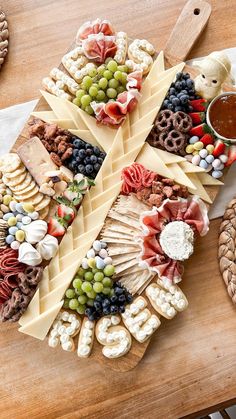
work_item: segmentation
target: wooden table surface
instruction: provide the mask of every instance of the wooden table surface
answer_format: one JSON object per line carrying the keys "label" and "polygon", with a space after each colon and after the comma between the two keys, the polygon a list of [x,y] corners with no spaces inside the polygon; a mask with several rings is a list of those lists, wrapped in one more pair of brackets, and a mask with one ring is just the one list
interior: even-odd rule
{"label": "wooden table surface", "polygon": [[[115,373],[89,360],[79,360],[75,354],[65,353],[59,349],[51,350],[47,344],[18,333],[16,325],[1,325],[0,330],[0,418],[86,418],[103,419],[112,418],[173,419],[182,417],[195,418],[199,415],[233,403],[236,396],[236,311],[228,296],[218,270],[217,259],[217,242],[220,219],[211,223],[209,235],[198,241],[194,255],[187,264],[182,287],[189,301],[189,309],[170,322],[166,321],[154,336],[144,358],[134,370],[126,373]],[[79,0],[3,0],[1,6],[7,15],[10,32],[10,46],[8,58],[0,74],[0,109],[18,103],[38,97],[42,77],[48,74],[50,69],[57,64],[73,39],[80,24],[89,18],[102,17],[110,19],[117,29],[127,31],[132,38],[139,37],[150,39],[158,50],[163,48],[185,0]],[[233,18],[236,14],[236,0],[212,0],[212,15],[207,28],[191,53],[192,57],[200,56],[217,49],[236,46],[236,26]]]}

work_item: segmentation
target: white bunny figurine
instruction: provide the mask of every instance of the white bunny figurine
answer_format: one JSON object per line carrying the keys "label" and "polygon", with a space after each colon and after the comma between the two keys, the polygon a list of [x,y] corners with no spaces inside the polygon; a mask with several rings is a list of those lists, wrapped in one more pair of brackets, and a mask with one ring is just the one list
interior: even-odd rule
{"label": "white bunny figurine", "polygon": [[202,60],[194,61],[192,66],[196,68],[201,72],[195,79],[195,88],[197,93],[201,96],[207,100],[211,100],[220,94],[222,90],[222,85],[228,77],[232,82],[232,78],[230,74],[231,70],[231,63],[225,52],[217,51],[212,53]]}

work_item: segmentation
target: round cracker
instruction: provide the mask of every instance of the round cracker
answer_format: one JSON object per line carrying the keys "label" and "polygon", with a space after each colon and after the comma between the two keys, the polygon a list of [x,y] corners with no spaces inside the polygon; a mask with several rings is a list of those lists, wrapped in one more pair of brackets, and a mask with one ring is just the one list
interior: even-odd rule
{"label": "round cracker", "polygon": [[37,211],[36,209],[36,205],[41,203],[41,202],[43,199],[44,195],[39,192],[38,193],[31,197],[32,198],[24,199],[23,201],[24,203],[28,203],[32,204],[35,208],[36,212]]}
{"label": "round cracker", "polygon": [[21,160],[17,154],[15,153],[7,153],[0,157],[0,172],[1,170],[4,174],[6,173],[13,172],[17,169],[18,169],[21,164]]}
{"label": "round cracker", "polygon": [[39,191],[39,189],[37,185],[34,188],[28,191],[23,191],[24,193],[23,192],[20,196],[20,194],[14,194],[16,198],[20,201],[24,201],[35,196]]}
{"label": "round cracker", "polygon": [[32,180],[32,182],[26,187],[22,190],[18,191],[14,191],[14,195],[17,196],[23,195],[27,193],[35,188],[37,188],[37,191],[39,191],[39,190],[38,186],[34,180]]}
{"label": "round cracker", "polygon": [[47,196],[46,197],[44,194],[43,199],[40,203],[35,206],[35,211],[39,211],[43,209],[48,206],[51,200],[51,198]]}
{"label": "round cracker", "polygon": [[27,173],[25,179],[20,183],[14,186],[9,185],[10,188],[12,189],[13,193],[16,192],[22,191],[26,189],[31,183],[32,181],[33,183],[32,175],[31,177],[30,173]]}
{"label": "round cracker", "polygon": [[5,175],[9,180],[20,175],[25,172],[26,172],[26,169],[24,165],[23,164],[19,166],[19,168],[12,172],[10,172]]}
{"label": "round cracker", "polygon": [[27,175],[26,171],[18,176],[11,178],[12,179],[6,178],[8,177],[4,175],[3,178],[4,183],[11,188],[16,186],[22,183],[25,179]]}

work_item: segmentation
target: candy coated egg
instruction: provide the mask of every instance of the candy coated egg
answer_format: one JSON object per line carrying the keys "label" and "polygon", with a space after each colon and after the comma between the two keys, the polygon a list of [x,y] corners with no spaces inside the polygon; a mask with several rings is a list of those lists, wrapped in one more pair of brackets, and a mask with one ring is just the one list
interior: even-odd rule
{"label": "candy coated egg", "polygon": [[211,155],[209,155],[204,159],[208,162],[207,163],[211,164],[214,160],[214,156],[210,154]]}
{"label": "candy coated egg", "polygon": [[216,170],[215,169],[212,173],[212,177],[216,178],[216,179],[220,178],[223,174],[222,171]]}
{"label": "candy coated egg", "polygon": [[212,165],[214,169],[218,169],[221,164],[221,161],[219,159],[215,159],[212,163]]}
{"label": "candy coated egg", "polygon": [[101,242],[99,240],[95,240],[93,244],[93,247],[96,252],[99,252],[100,251],[102,246],[101,247]]}
{"label": "candy coated egg", "polygon": [[204,145],[201,141],[197,141],[199,142],[196,142],[193,146],[194,149],[200,151],[202,148],[203,150]]}
{"label": "candy coated egg", "polygon": [[213,154],[212,153],[214,150],[214,145],[210,144],[206,146],[206,148],[209,154]]}
{"label": "candy coated egg", "polygon": [[226,163],[228,159],[228,156],[223,154],[219,156],[219,158],[222,163]]}
{"label": "candy coated egg", "polygon": [[5,240],[7,244],[11,244],[15,239],[16,238],[12,235],[8,235]]}
{"label": "candy coated egg", "polygon": [[201,160],[199,155],[194,155],[196,156],[193,156],[192,160],[192,164],[196,165],[197,167],[199,165],[200,161]]}
{"label": "candy coated egg", "polygon": [[87,253],[87,257],[88,259],[91,258],[95,258],[95,253],[94,249],[90,249]]}
{"label": "candy coated egg", "polygon": [[199,137],[197,136],[193,136],[189,139],[189,143],[192,144],[194,144],[199,141]]}
{"label": "candy coated egg", "polygon": [[207,169],[208,168],[208,164],[205,160],[201,160],[199,164],[200,167],[204,169]]}
{"label": "candy coated egg", "polygon": [[108,256],[107,250],[105,249],[101,249],[99,253],[99,256],[104,259]]}
{"label": "candy coated egg", "polygon": [[205,149],[203,149],[199,151],[199,156],[204,159],[207,157],[208,153],[209,152]]}
{"label": "candy coated egg", "polygon": [[10,247],[14,250],[18,250],[20,246],[20,243],[18,241],[14,240],[10,245]]}
{"label": "candy coated egg", "polygon": [[194,146],[190,144],[186,147],[186,150],[185,148],[186,153],[191,154],[194,150]]}
{"label": "candy coated egg", "polygon": [[22,219],[22,223],[25,225],[27,225],[31,223],[31,218],[28,216],[24,216]]}

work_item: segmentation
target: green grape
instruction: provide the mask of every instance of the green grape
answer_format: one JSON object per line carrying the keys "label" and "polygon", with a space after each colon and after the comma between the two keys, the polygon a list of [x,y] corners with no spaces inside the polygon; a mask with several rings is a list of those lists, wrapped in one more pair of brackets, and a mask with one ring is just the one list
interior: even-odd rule
{"label": "green grape", "polygon": [[109,265],[105,266],[105,267],[103,271],[105,275],[106,276],[110,277],[110,276],[114,275],[115,271],[115,269],[113,265]]}
{"label": "green grape", "polygon": [[86,76],[84,77],[82,82],[85,87],[87,88],[85,89],[89,89],[91,86],[93,82],[92,78],[90,76]]}
{"label": "green grape", "polygon": [[74,289],[69,289],[71,288],[67,289],[66,293],[66,297],[70,299],[74,298],[75,297],[75,293]]}
{"label": "green grape", "polygon": [[126,90],[124,86],[118,86],[117,90],[118,94],[122,93]]}
{"label": "green grape", "polygon": [[80,99],[76,97],[76,98],[73,99],[73,103],[77,106],[80,106],[81,104],[81,100]]}
{"label": "green grape", "polygon": [[88,75],[93,78],[94,77],[97,75],[97,69],[95,68],[93,68],[89,70]]}
{"label": "green grape", "polygon": [[91,306],[92,307],[94,303],[94,299],[90,299],[90,297],[87,301],[87,306]]}
{"label": "green grape", "polygon": [[81,99],[83,95],[84,96],[86,93],[86,91],[82,89],[78,89],[80,90],[77,90],[76,94],[76,98]]}
{"label": "green grape", "polygon": [[104,64],[100,65],[97,69],[97,73],[100,75],[102,75],[106,68]]}
{"label": "green grape", "polygon": [[98,83],[100,88],[104,90],[107,87],[108,83],[107,79],[104,77],[102,77],[99,81]]}
{"label": "green grape", "polygon": [[85,95],[81,98],[81,102],[82,106],[86,107],[87,106],[89,105],[92,100],[90,96],[89,95]]}
{"label": "green grape", "polygon": [[75,289],[75,294],[78,295],[84,295],[84,291],[81,289]]}
{"label": "green grape", "polygon": [[122,72],[120,71],[115,71],[114,76],[115,79],[119,81],[120,80],[122,79]]}
{"label": "green grape", "polygon": [[98,270],[100,269],[95,268],[92,268],[92,273],[94,274],[100,271]]}
{"label": "green grape", "polygon": [[104,78],[107,78],[105,79],[110,80],[113,76],[112,72],[108,70],[105,70],[103,74]]}
{"label": "green grape", "polygon": [[86,292],[86,293],[91,291],[92,290],[92,286],[90,282],[86,281],[84,283],[83,281],[82,287],[81,287],[84,292]]}
{"label": "green grape", "polygon": [[102,285],[103,283],[104,287],[111,287],[113,282],[112,282],[111,278],[107,277],[104,277],[103,281],[102,279]]}
{"label": "green grape", "polygon": [[63,307],[67,309],[68,307],[69,309],[69,302],[70,300],[69,299],[65,299],[63,305]]}
{"label": "green grape", "polygon": [[78,302],[83,305],[84,303],[85,305],[88,299],[85,295],[82,295],[78,297]]}
{"label": "green grape", "polygon": [[127,66],[125,65],[119,65],[117,68],[117,70],[121,71],[122,73],[125,72],[123,73],[128,73],[129,70]]}
{"label": "green grape", "polygon": [[117,92],[116,90],[112,88],[108,88],[106,93],[107,93],[108,98],[113,99],[117,96]]}
{"label": "green grape", "polygon": [[106,96],[104,91],[103,90],[99,90],[97,95],[96,98],[97,101],[103,101],[104,100]]}
{"label": "green grape", "polygon": [[100,293],[103,291],[103,287],[104,288],[102,283],[100,282],[96,282],[93,284],[93,288],[96,293]]}
{"label": "green grape", "polygon": [[81,289],[82,281],[80,278],[76,278],[72,281],[74,282],[72,283],[74,288],[79,289]]}
{"label": "green grape", "polygon": [[117,62],[113,60],[111,60],[107,65],[107,69],[112,72],[114,73],[117,69]]}
{"label": "green grape", "polygon": [[86,307],[84,305],[80,304],[79,304],[78,308],[76,310],[80,315],[81,313],[81,315],[85,313],[85,311]]}
{"label": "green grape", "polygon": [[96,296],[96,292],[92,289],[91,291],[87,293],[87,297],[90,299],[94,299]]}
{"label": "green grape", "polygon": [[83,277],[83,276],[86,271],[84,268],[80,267],[77,272],[77,276],[84,278]]}
{"label": "green grape", "polygon": [[93,115],[94,112],[92,107],[89,105],[85,107],[85,110],[89,115]]}
{"label": "green grape", "polygon": [[103,281],[104,276],[103,272],[97,272],[94,276],[94,280],[95,282],[99,282]]}
{"label": "green grape", "polygon": [[105,64],[108,64],[112,59],[112,57],[108,57],[107,59],[106,57]]}
{"label": "green grape", "polygon": [[110,294],[111,289],[108,287],[104,287],[103,290],[103,294],[107,295],[111,295]]}
{"label": "green grape", "polygon": [[108,84],[110,88],[114,88],[115,89],[119,86],[119,82],[117,80],[113,78],[114,79],[109,80]]}
{"label": "green grape", "polygon": [[127,82],[127,74],[126,73],[122,73],[122,77],[121,82],[123,86],[126,86]]}
{"label": "green grape", "polygon": [[85,273],[84,276],[85,281],[89,281],[89,282],[93,280],[94,276],[92,272],[90,271],[89,271]]}
{"label": "green grape", "polygon": [[90,96],[95,97],[97,96],[98,90],[95,86],[94,88],[94,85],[92,85],[89,90],[89,92]]}
{"label": "green grape", "polygon": [[79,307],[79,303],[77,299],[71,299],[69,302],[69,307],[71,310],[75,310]]}

